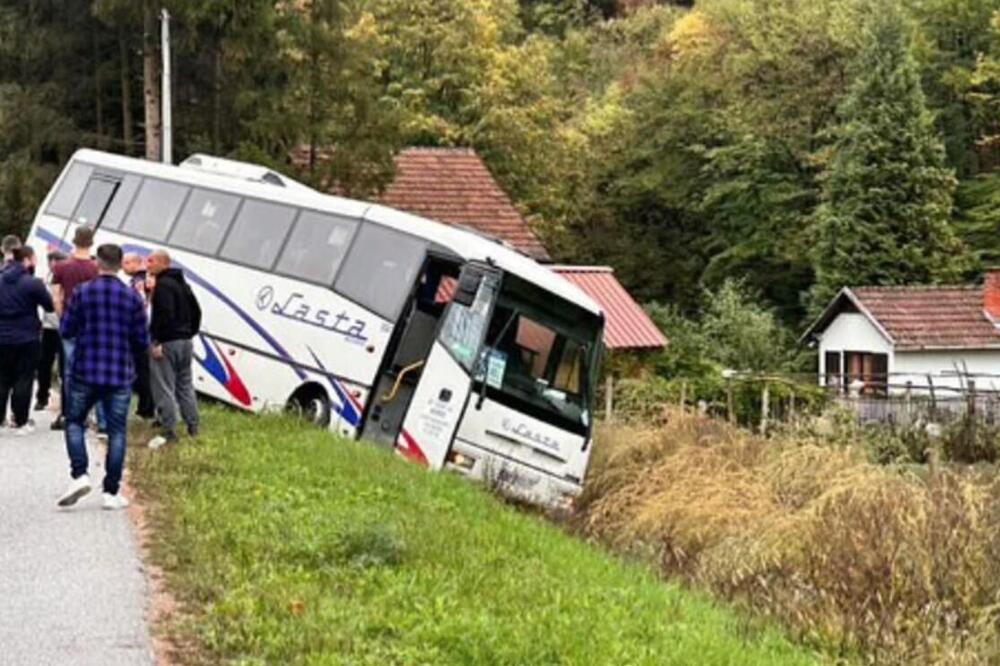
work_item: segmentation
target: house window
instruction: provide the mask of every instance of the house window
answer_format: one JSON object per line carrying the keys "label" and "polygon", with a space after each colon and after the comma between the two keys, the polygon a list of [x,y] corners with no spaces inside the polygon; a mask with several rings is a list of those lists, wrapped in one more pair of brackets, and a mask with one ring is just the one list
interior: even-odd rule
{"label": "house window", "polygon": [[826,351],[824,357],[824,369],[825,375],[823,379],[824,384],[827,388],[843,390],[845,384],[841,369],[841,353],[838,351]]}
{"label": "house window", "polygon": [[888,354],[877,353],[846,351],[844,355],[844,370],[846,385],[849,389],[857,381],[864,382],[860,392],[864,395],[886,395],[888,387]]}

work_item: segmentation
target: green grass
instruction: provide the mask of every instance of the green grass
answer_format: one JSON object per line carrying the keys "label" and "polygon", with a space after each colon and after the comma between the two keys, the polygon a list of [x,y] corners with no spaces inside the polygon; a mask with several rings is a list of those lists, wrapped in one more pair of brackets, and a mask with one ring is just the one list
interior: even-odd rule
{"label": "green grass", "polygon": [[793,645],[767,624],[721,608],[702,596],[657,579],[646,567],[625,563],[539,519],[508,507],[479,487],[447,474],[434,474],[369,445],[343,441],[283,417],[255,417],[208,408],[200,440],[155,453],[134,446],[131,456],[131,481],[146,502],[154,532],[151,545],[154,561],[166,570],[168,586],[185,609],[185,619],[168,628],[181,643],[198,646],[183,658],[206,663],[273,664],[594,664],[775,665],[816,663],[815,656]]}

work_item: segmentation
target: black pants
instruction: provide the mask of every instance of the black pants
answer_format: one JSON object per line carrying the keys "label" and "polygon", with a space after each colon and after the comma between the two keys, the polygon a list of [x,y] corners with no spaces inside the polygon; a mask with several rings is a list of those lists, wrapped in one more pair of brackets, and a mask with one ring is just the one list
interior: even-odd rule
{"label": "black pants", "polygon": [[150,366],[150,361],[148,352],[144,350],[135,355],[136,378],[133,388],[138,397],[138,401],[136,413],[140,418],[150,419],[155,416],[155,405],[151,387]]}
{"label": "black pants", "polygon": [[0,345],[0,407],[4,421],[6,420],[7,404],[9,399],[15,427],[21,427],[28,422],[32,386],[39,359],[41,346],[40,340],[28,343],[15,345]]}
{"label": "black pants", "polygon": [[62,372],[62,344],[58,329],[43,329],[40,356],[37,372],[37,379],[38,383],[36,397],[36,401],[42,405],[46,405],[49,401],[54,365],[58,359],[60,370]]}

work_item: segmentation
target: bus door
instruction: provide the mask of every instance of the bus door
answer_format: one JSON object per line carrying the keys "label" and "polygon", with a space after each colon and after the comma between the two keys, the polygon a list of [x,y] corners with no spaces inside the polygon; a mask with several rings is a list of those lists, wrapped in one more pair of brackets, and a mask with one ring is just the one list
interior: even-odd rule
{"label": "bus door", "polygon": [[[442,466],[470,392],[472,376],[476,369],[489,321],[500,287],[500,270],[486,264],[473,262],[464,265],[457,281],[451,281],[452,294],[440,322],[430,330],[430,339],[426,337],[426,326],[409,322],[397,352],[398,361],[393,364],[399,369],[391,382],[380,381],[377,393],[371,397],[375,401],[363,434],[369,439],[394,446],[404,455],[433,468]],[[410,336],[419,337],[422,356],[405,352]],[[378,412],[378,424],[371,422]]]}
{"label": "bus door", "polygon": [[387,447],[394,446],[407,408],[423,372],[428,356],[431,351],[440,321],[446,309],[447,301],[441,285],[453,283],[459,269],[459,260],[454,257],[443,257],[429,254],[397,323],[375,382],[364,418],[361,433],[362,438]]}

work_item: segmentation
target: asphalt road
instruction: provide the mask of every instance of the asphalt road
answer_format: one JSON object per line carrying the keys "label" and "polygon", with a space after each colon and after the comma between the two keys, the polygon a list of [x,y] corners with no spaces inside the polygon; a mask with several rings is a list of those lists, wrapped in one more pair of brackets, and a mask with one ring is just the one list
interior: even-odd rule
{"label": "asphalt road", "polygon": [[148,598],[145,578],[129,519],[124,511],[109,512],[101,509],[100,481],[103,477],[103,458],[91,441],[91,478],[96,488],[71,509],[59,509],[55,502],[69,481],[68,466],[62,433],[49,430],[50,414],[32,414],[39,427],[33,435],[18,438],[6,432],[0,436],[0,666],[71,666],[152,665],[154,661],[145,615]]}

